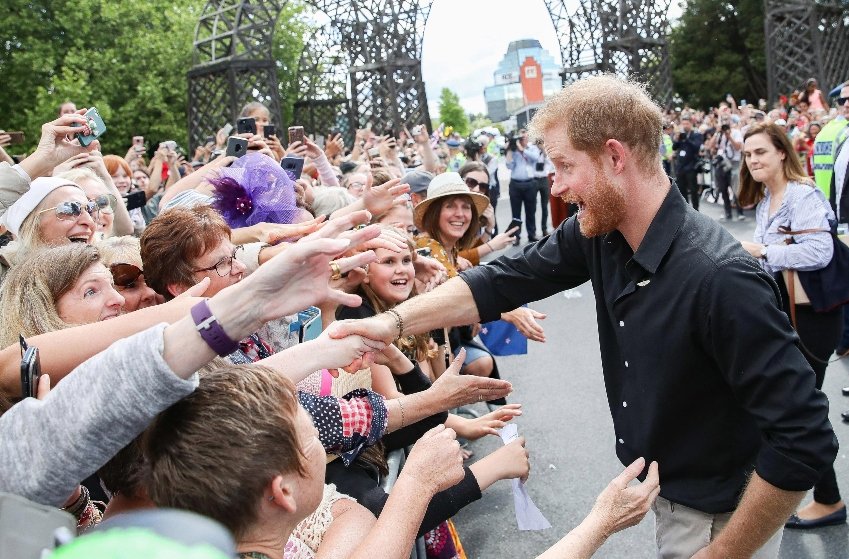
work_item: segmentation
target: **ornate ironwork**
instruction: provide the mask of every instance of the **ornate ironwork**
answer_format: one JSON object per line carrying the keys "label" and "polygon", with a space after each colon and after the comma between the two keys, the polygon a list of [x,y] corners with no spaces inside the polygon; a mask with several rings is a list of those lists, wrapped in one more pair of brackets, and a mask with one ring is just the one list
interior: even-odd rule
{"label": "ornate ironwork", "polygon": [[832,87],[849,78],[849,21],[849,3],[837,1],[813,1],[765,0],[765,21],[768,93],[770,100],[774,101],[780,93],[788,93],[804,87],[804,81],[815,76],[823,88]]}
{"label": "ornate ironwork", "polygon": [[[421,72],[422,39],[432,0],[307,0],[309,4],[324,14],[328,21],[314,36],[300,58],[295,118],[316,134],[325,134],[336,127],[350,138],[354,128],[371,124],[376,130],[397,133],[402,127],[423,123],[430,125],[426,95]],[[279,124],[281,115],[276,67],[272,54],[273,34],[281,10],[287,0],[209,0],[195,28],[194,68],[189,72],[189,119],[190,143],[193,148],[225,122],[233,121],[241,105],[256,99],[266,104]],[[582,0],[571,13],[565,0],[544,0],[558,37],[564,68],[564,83],[590,73],[608,71],[642,78],[659,101],[668,103],[672,89],[666,41],[668,0]]]}
{"label": "ornate ironwork", "polygon": [[[673,90],[667,40],[669,25],[668,18],[669,0],[644,1],[638,0],[582,0],[569,18],[568,36],[561,39],[561,45],[566,44],[563,56],[564,69],[562,74],[564,83],[569,83],[587,75],[609,72],[633,77],[643,82],[657,101],[666,106],[671,102]],[[552,14],[551,1],[547,3]]]}

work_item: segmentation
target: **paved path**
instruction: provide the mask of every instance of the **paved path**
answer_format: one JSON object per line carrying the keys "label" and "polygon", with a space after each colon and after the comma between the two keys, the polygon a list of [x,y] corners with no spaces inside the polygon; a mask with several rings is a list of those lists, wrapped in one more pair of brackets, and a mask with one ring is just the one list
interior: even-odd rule
{"label": "paved path", "polygon": [[[549,316],[544,322],[548,341],[545,345],[532,343],[528,355],[498,359],[503,377],[513,382],[515,391],[508,400],[524,404],[525,415],[518,420],[519,432],[527,438],[532,460],[532,471],[527,488],[538,507],[552,524],[552,529],[536,532],[520,532],[516,526],[509,482],[500,482],[486,492],[481,500],[464,509],[455,519],[469,558],[535,557],[579,523],[592,507],[596,496],[622,468],[614,452],[615,440],[603,385],[593,295],[588,283],[577,289],[581,298],[566,298],[562,293],[531,305]],[[780,557],[784,559],[823,558],[849,558],[849,526],[821,529],[814,533],[786,532]],[[832,402],[831,418],[838,436],[843,444],[835,465],[840,486],[849,497],[849,462],[846,449],[849,445],[849,426],[841,422],[840,412],[849,408],[849,399],[840,394],[841,387],[849,383],[849,365],[842,361],[830,365],[824,388]],[[654,558],[655,554],[653,515],[649,514],[640,525],[613,536],[595,556],[606,558]],[[740,239],[751,239],[754,222],[750,220],[725,224],[729,231]],[[475,460],[497,448],[501,440],[490,437],[471,444]],[[509,202],[502,199],[497,210],[499,223],[509,223]],[[704,203],[703,211],[716,219],[722,214],[721,205]]]}

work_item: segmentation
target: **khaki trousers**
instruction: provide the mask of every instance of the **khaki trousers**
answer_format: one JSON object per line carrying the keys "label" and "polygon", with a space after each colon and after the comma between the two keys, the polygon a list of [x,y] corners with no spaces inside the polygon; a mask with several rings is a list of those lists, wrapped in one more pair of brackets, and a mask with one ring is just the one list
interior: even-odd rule
{"label": "khaki trousers", "polygon": [[[718,535],[728,522],[732,513],[708,514],[670,501],[662,497],[658,496],[652,507],[656,521],[656,538],[658,550],[658,559],[689,559],[699,550],[706,546]],[[783,533],[783,527],[759,550],[752,556],[756,559],[777,559]]]}

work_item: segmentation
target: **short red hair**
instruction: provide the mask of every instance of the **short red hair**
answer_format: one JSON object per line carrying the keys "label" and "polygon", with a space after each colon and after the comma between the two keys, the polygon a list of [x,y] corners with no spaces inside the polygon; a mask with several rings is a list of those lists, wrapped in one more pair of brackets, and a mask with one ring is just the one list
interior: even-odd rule
{"label": "short red hair", "polygon": [[127,177],[132,177],[132,172],[126,160],[119,156],[115,155],[106,155],[102,157],[109,175],[114,177],[119,167],[122,167]]}

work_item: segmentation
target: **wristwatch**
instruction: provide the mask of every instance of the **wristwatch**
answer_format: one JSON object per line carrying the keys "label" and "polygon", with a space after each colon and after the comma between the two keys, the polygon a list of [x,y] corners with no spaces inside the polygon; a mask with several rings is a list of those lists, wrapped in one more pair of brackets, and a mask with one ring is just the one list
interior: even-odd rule
{"label": "wristwatch", "polygon": [[761,249],[760,250],[759,257],[765,260],[766,262],[767,258],[767,245],[762,245]]}

